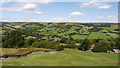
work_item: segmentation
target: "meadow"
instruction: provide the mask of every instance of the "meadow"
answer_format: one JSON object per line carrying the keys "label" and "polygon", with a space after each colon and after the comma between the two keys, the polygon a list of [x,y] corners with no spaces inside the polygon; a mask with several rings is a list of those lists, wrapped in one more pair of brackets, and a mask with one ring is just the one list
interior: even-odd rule
{"label": "meadow", "polygon": [[[118,54],[114,54],[100,53],[86,52],[75,49],[64,49],[66,50],[55,52],[57,53],[43,53],[37,52],[39,53],[33,53],[25,57],[17,58],[2,59],[2,62],[3,66],[17,66],[15,65],[20,66],[117,66],[118,64]],[[15,50],[14,48],[13,51]],[[11,49],[10,50],[11,52]]]}

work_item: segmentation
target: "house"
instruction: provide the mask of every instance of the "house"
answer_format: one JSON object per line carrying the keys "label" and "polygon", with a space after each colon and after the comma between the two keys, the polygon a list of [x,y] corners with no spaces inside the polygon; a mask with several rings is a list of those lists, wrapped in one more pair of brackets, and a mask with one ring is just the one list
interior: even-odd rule
{"label": "house", "polygon": [[69,35],[64,35],[66,36],[62,36],[65,38],[69,38]]}
{"label": "house", "polygon": [[114,48],[113,51],[116,53],[120,53],[120,50],[118,48]]}
{"label": "house", "polygon": [[52,38],[56,41],[59,41],[62,40],[56,37]]}
{"label": "house", "polygon": [[52,38],[49,39],[51,40],[58,41],[62,40],[60,38],[56,37]]}
{"label": "house", "polygon": [[92,49],[90,49],[86,51],[92,52]]}
{"label": "house", "polygon": [[91,45],[91,49],[93,49],[95,46],[96,45]]}
{"label": "house", "polygon": [[113,52],[108,50],[107,53],[113,53]]}
{"label": "house", "polygon": [[49,39],[45,37],[43,38],[42,39],[42,40],[46,40]]}
{"label": "house", "polygon": [[109,51],[105,52],[108,53],[109,53]]}
{"label": "house", "polygon": [[107,53],[120,53],[120,50],[118,48],[114,48],[113,51],[113,52],[108,50]]}
{"label": "house", "polygon": [[92,51],[95,46],[96,45],[91,45],[91,48],[88,50],[86,51],[92,52]]}

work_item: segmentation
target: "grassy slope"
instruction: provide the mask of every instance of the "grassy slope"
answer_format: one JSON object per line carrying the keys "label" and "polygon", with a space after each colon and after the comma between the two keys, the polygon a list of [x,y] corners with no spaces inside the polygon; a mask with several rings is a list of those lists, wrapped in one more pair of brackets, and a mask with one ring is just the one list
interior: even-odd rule
{"label": "grassy slope", "polygon": [[118,55],[116,54],[99,53],[94,53],[86,52],[77,50],[73,50],[67,49],[66,50],[55,53],[34,53],[27,56],[28,57],[23,57],[18,59],[14,58],[16,59],[3,59],[3,61],[2,61],[4,66],[17,66],[15,65],[20,66],[114,66],[118,65],[117,62],[118,64],[117,59],[118,61]]}

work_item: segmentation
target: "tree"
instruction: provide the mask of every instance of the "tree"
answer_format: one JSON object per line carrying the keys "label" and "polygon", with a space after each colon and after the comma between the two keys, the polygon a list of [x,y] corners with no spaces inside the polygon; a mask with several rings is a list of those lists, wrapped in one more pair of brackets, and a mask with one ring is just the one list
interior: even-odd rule
{"label": "tree", "polygon": [[22,32],[21,31],[13,30],[9,33],[9,34],[4,37],[3,47],[6,48],[10,48],[19,47],[23,47],[24,45],[23,41],[24,43],[24,37],[22,36]]}
{"label": "tree", "polygon": [[9,31],[6,31],[2,34],[4,35],[8,35],[9,33]]}
{"label": "tree", "polygon": [[34,47],[41,48],[40,43],[41,42],[36,41],[32,43],[33,48]]}
{"label": "tree", "polygon": [[70,40],[74,40],[73,39],[70,35]]}
{"label": "tree", "polygon": [[78,49],[81,50],[85,51],[89,49],[91,46],[91,41],[87,39],[85,39],[82,44]]}
{"label": "tree", "polygon": [[120,49],[120,37],[116,38],[113,40],[116,42],[115,45],[116,48]]}
{"label": "tree", "polygon": [[60,41],[62,43],[66,43],[66,41],[67,39],[63,37],[62,37]]}
{"label": "tree", "polygon": [[62,45],[58,45],[56,48],[57,51],[61,51],[64,50],[64,46]]}
{"label": "tree", "polygon": [[25,40],[25,44],[28,48],[28,46],[32,46],[32,43],[36,41],[32,38],[27,38],[29,39]]}
{"label": "tree", "polygon": [[77,46],[74,44],[77,42],[73,41],[69,41],[68,45],[67,43],[67,48],[70,48],[75,49]]}
{"label": "tree", "polygon": [[93,49],[94,52],[106,52],[108,50],[113,50],[113,47],[111,47],[111,43],[109,41],[105,40],[102,40],[98,43],[97,43]]}

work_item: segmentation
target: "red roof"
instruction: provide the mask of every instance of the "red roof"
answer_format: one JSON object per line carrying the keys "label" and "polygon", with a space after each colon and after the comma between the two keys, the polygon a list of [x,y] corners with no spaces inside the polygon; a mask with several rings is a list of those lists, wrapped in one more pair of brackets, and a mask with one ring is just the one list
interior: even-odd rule
{"label": "red roof", "polygon": [[96,46],[95,45],[91,45],[92,48]]}

